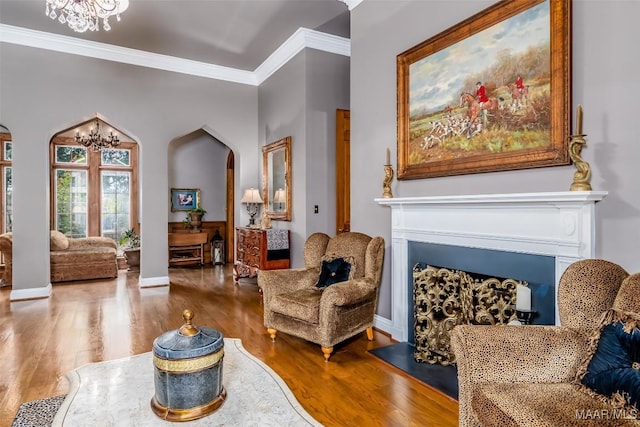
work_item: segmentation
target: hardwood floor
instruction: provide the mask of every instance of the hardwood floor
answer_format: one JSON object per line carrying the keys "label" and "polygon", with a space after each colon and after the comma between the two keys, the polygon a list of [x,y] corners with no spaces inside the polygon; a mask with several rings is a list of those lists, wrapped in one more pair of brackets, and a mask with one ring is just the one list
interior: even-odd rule
{"label": "hardwood floor", "polygon": [[171,286],[140,289],[137,284],[137,273],[120,272],[118,279],[54,285],[52,297],[45,299],[9,302],[10,288],[0,288],[0,357],[2,369],[0,376],[0,426],[9,426],[21,402],[67,393],[68,387],[64,373],[87,363],[113,359],[151,351],[153,340],[162,333],[182,326],[182,309],[189,308],[195,312],[194,324],[215,328],[228,337],[241,338],[245,348],[276,371],[289,386],[303,407],[320,422],[327,426],[456,426],[458,405],[456,401],[428,387],[367,353],[367,349],[392,344],[392,339],[376,330],[370,343],[364,333],[338,346],[329,363],[324,362],[319,346],[282,333],[273,344],[263,326],[262,297],[254,283],[233,284],[230,265],[223,267],[170,268]]}

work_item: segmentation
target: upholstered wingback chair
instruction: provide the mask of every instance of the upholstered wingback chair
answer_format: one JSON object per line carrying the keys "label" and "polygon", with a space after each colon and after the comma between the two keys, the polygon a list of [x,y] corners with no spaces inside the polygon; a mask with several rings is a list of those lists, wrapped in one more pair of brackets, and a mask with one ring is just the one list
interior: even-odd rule
{"label": "upholstered wingback chair", "polygon": [[[380,237],[371,237],[365,234],[354,232],[340,234],[332,238],[322,233],[315,233],[308,237],[304,247],[305,268],[297,269],[260,271],[258,275],[258,284],[263,293],[264,303],[264,323],[273,341],[278,331],[302,338],[320,345],[326,361],[328,361],[335,345],[366,330],[369,340],[373,339],[372,327],[376,309],[384,255],[384,240]],[[320,289],[315,285],[319,282],[323,261],[342,259],[349,261],[350,268],[349,279]]]}
{"label": "upholstered wingback chair", "polygon": [[[615,416],[614,406],[605,399],[585,390],[576,379],[578,371],[584,367],[594,349],[592,336],[599,331],[604,312],[612,308],[623,312],[640,313],[640,274],[630,275],[619,266],[608,261],[591,259],[579,261],[570,265],[560,279],[558,293],[558,304],[561,326],[481,326],[461,325],[454,328],[452,335],[452,346],[457,360],[459,385],[459,425],[463,427],[472,426],[555,426],[590,425],[640,425],[640,420],[625,420]],[[590,414],[601,417],[590,423],[579,417]]]}

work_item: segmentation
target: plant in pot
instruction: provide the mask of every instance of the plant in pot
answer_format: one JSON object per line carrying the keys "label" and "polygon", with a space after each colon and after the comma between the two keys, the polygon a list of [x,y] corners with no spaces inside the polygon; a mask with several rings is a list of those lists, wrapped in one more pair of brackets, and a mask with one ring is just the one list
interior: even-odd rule
{"label": "plant in pot", "polygon": [[185,228],[190,226],[192,228],[190,232],[195,233],[201,232],[202,218],[207,211],[204,208],[198,207],[194,209],[187,212],[187,216],[183,221]]}
{"label": "plant in pot", "polygon": [[139,267],[140,263],[140,237],[133,228],[131,228],[124,231],[121,236],[119,240],[119,244],[122,248],[129,268],[130,269]]}

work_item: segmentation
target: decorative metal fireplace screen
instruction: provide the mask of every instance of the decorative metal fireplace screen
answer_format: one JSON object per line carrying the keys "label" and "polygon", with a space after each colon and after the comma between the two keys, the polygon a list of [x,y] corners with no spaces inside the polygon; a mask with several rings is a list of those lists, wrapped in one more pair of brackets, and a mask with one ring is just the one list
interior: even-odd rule
{"label": "decorative metal fireplace screen", "polygon": [[457,324],[505,324],[512,320],[516,320],[516,291],[518,285],[528,286],[527,282],[508,279],[475,275],[459,270],[455,270],[426,265],[416,264],[413,269],[414,321],[415,346],[414,359],[419,362],[437,363],[448,365],[455,362],[455,357],[450,348],[450,332]]}

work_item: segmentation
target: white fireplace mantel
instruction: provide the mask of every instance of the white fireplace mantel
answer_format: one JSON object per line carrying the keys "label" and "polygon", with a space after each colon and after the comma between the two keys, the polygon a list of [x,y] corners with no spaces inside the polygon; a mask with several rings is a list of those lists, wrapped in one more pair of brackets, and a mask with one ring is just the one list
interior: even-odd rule
{"label": "white fireplace mantel", "polygon": [[[408,338],[409,282],[408,253],[408,242],[412,241],[543,255],[555,257],[555,276],[556,296],[558,280],[566,268],[577,260],[595,257],[595,204],[609,194],[605,191],[555,192],[393,198],[375,198],[377,203],[391,207],[391,226],[392,306],[391,333],[394,339],[406,342]],[[557,305],[556,298],[556,324],[559,324]]]}

